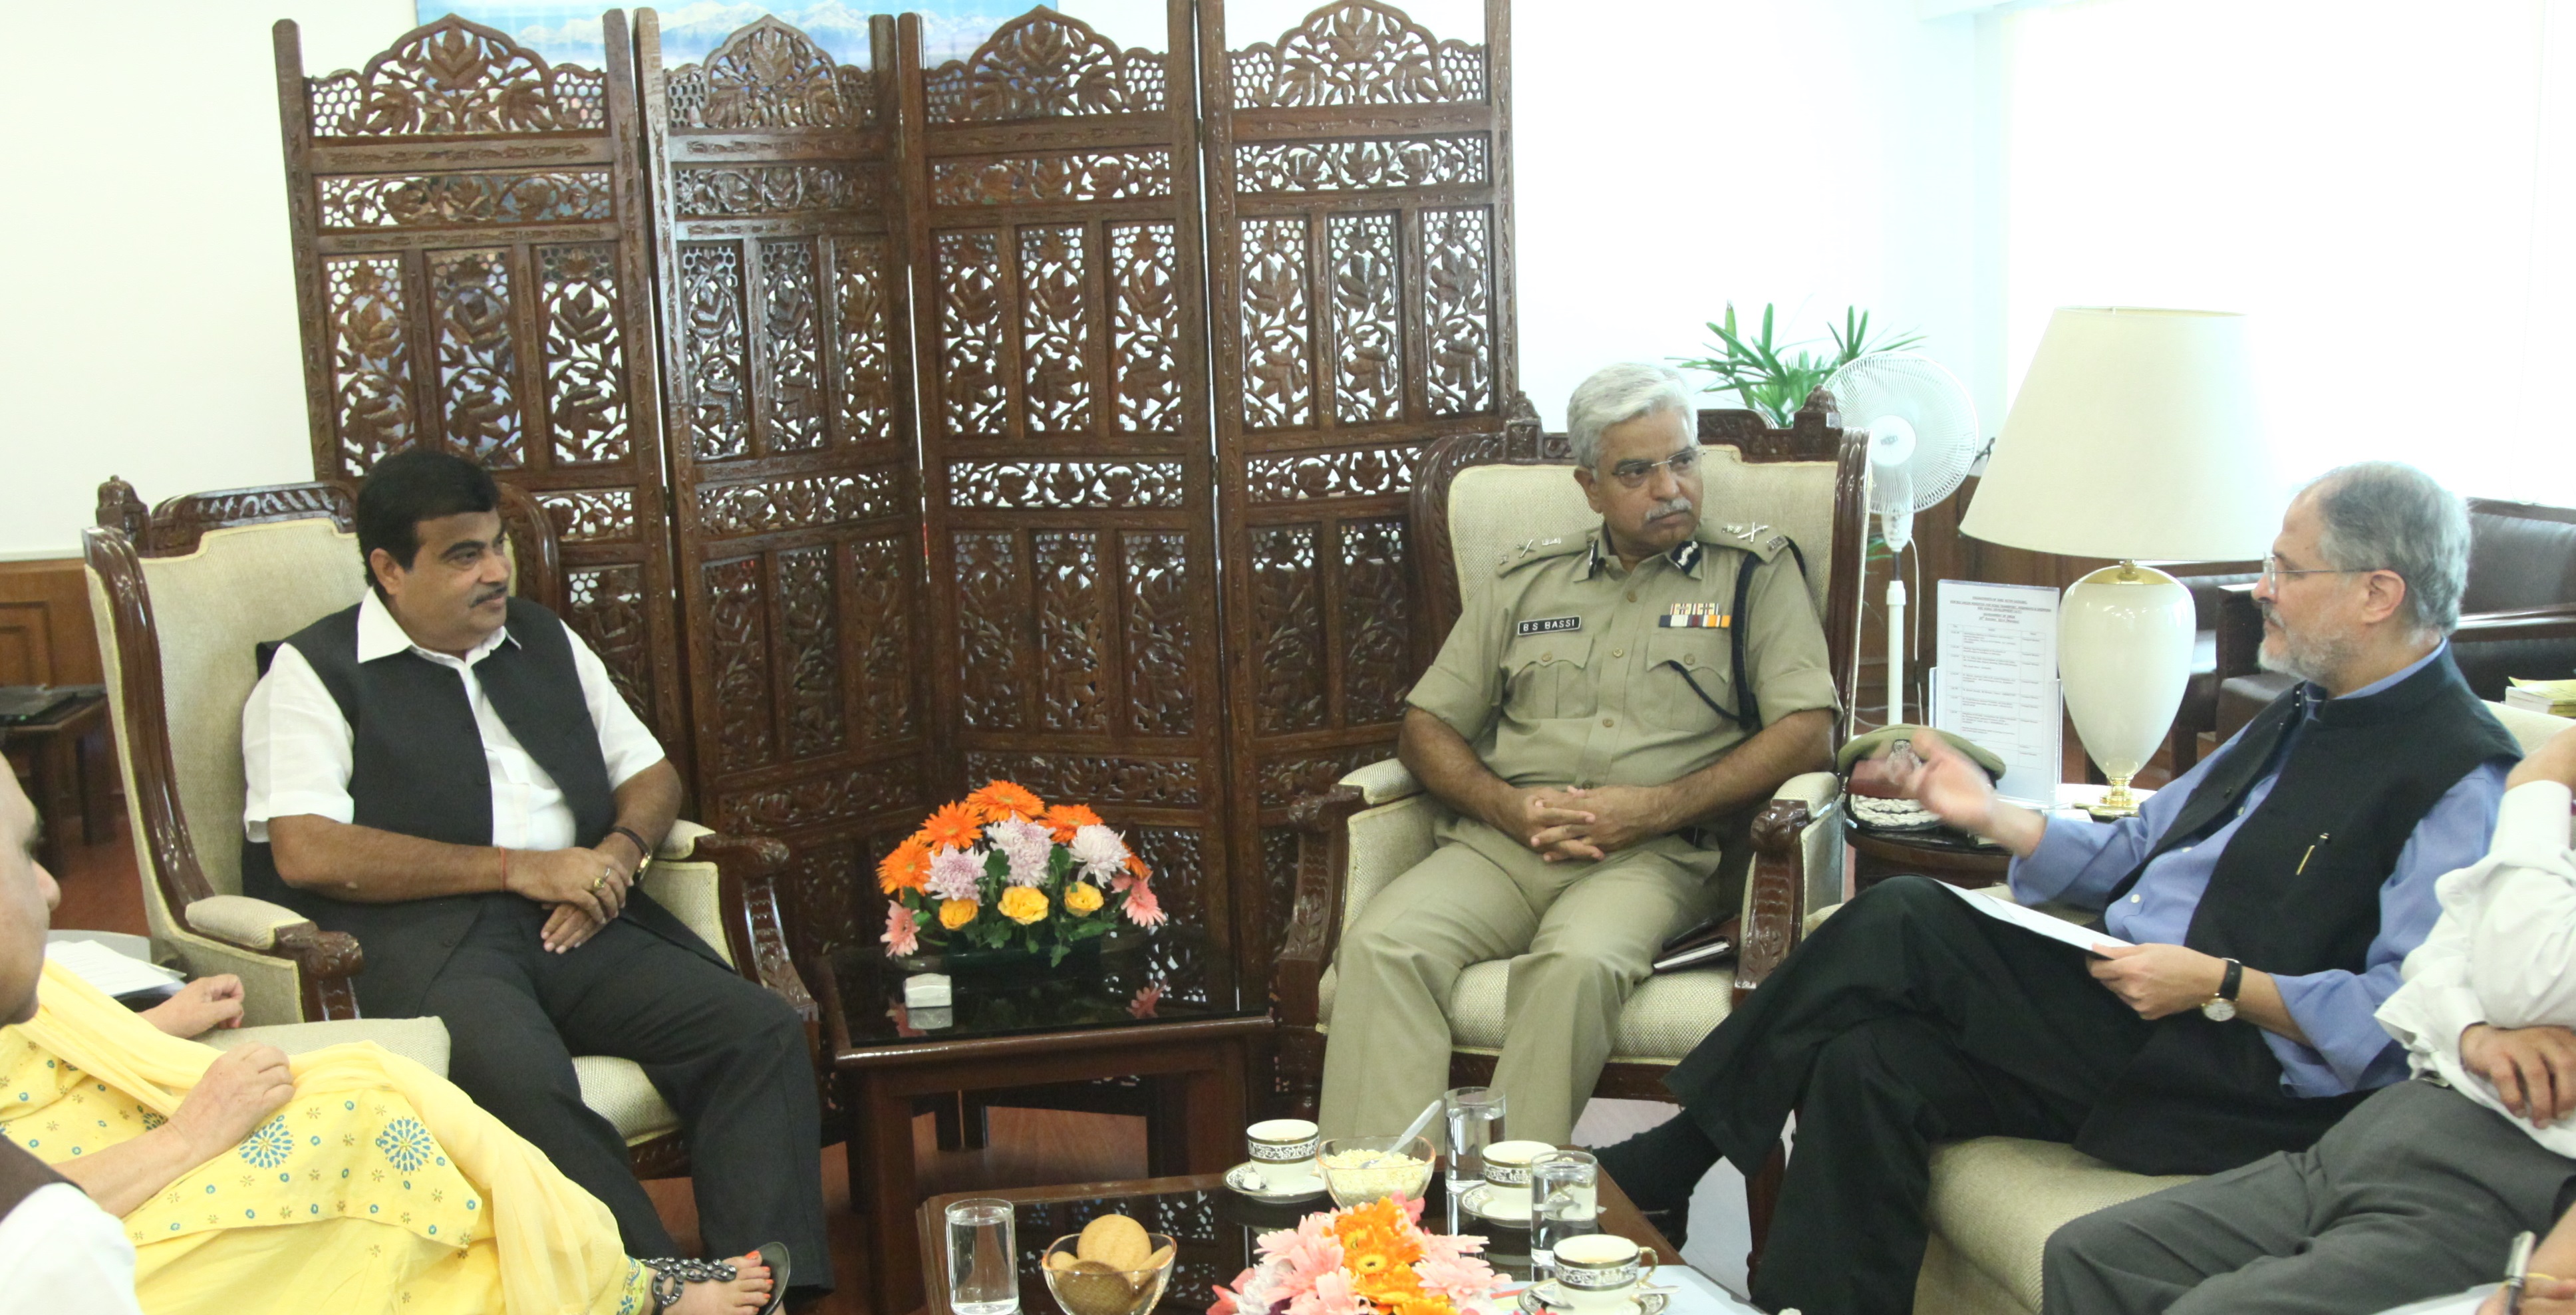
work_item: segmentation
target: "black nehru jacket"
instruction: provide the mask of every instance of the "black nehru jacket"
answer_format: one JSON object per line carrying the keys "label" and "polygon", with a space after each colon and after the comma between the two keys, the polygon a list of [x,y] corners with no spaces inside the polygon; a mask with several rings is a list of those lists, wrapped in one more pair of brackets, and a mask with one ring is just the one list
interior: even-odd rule
{"label": "black nehru jacket", "polygon": [[[329,692],[352,731],[353,824],[450,844],[485,846],[492,844],[492,787],[481,736],[460,674],[409,649],[362,663],[357,660],[358,606],[323,618],[289,638]],[[615,822],[615,805],[598,731],[590,716],[562,621],[534,602],[511,598],[506,625],[511,637],[474,665],[474,673],[503,723],[560,790],[575,819],[575,844],[595,847]],[[366,963],[355,984],[362,1013],[380,1017],[415,1016],[427,988],[487,901],[523,899],[508,893],[456,895],[389,903],[347,901],[290,886],[278,875],[269,844],[245,840],[242,856],[243,894],[286,905],[326,928],[356,936]],[[723,966],[720,957],[665,909],[636,888],[620,916]]]}
{"label": "black nehru jacket", "polygon": [[[2262,711],[2198,786],[2147,860],[2212,832],[2237,811],[2295,720],[2313,710],[2271,792],[2231,838],[2215,866],[2185,937],[2185,946],[2274,974],[2301,975],[2338,969],[2360,972],[2380,927],[2380,892],[2419,821],[2465,774],[2490,759],[2519,759],[2519,745],[2466,686],[2448,653],[2375,695],[2310,702],[2304,683]],[[2151,1174],[2209,1173],[2246,1163],[2274,1151],[2304,1149],[2370,1093],[2308,1099],[2285,1092],[2280,1065],[2258,1029],[2244,1021],[2214,1022],[2194,1008],[2154,1022],[2149,1040],[2104,1093],[2076,1138],[2076,1147],[2124,1169]],[[2111,893],[2118,900],[2145,870],[2143,861]]]}

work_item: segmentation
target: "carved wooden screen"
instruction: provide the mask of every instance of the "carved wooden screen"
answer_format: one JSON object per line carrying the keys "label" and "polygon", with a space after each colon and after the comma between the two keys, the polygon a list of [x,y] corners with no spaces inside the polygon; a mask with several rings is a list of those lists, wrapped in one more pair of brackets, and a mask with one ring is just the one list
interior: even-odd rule
{"label": "carved wooden screen", "polygon": [[690,742],[680,689],[662,469],[636,93],[622,16],[609,12],[606,72],[550,64],[493,30],[452,17],[414,30],[359,70],[306,78],[295,24],[277,23],[275,45],[316,478],[353,480],[398,448],[429,443],[475,458],[544,505],[562,542],[564,611],[677,761]]}
{"label": "carved wooden screen", "polygon": [[800,957],[875,939],[882,909],[866,867],[920,821],[932,728],[922,656],[921,538],[904,236],[893,184],[893,20],[873,19],[872,70],[839,65],[800,30],[768,17],[738,30],[701,62],[664,71],[655,13],[642,10],[636,26],[657,222],[665,388],[690,690],[699,732],[695,793],[703,818],[721,830],[778,836],[792,845],[789,928]]}
{"label": "carved wooden screen", "polygon": [[1367,0],[1328,3],[1287,34],[1228,33],[1222,0],[1202,0],[1200,68],[1205,108],[1216,410],[1225,531],[1236,884],[1247,959],[1266,963],[1270,928],[1286,926],[1293,891],[1295,840],[1281,825],[1291,802],[1390,752],[1406,691],[1431,654],[1418,648],[1407,501],[1423,448],[1449,433],[1499,430],[1516,386],[1510,233],[1507,0],[1487,0],[1484,45],[1439,39],[1393,8]]}
{"label": "carved wooden screen", "polygon": [[969,58],[922,70],[918,16],[902,16],[908,206],[922,303],[915,330],[924,377],[922,430],[928,509],[936,704],[957,728],[950,780],[1016,779],[1047,797],[1095,804],[1155,868],[1166,911],[1229,938],[1225,867],[1212,474],[1189,0],[1170,0],[1165,54],[1122,48],[1082,23],[1042,7],[1005,24]]}

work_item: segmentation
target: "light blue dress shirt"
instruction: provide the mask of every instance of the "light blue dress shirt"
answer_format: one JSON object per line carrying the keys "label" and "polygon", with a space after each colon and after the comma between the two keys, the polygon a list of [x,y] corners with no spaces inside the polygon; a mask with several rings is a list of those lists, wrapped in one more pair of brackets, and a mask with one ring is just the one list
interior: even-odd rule
{"label": "light blue dress shirt", "polygon": [[[2510,763],[2501,757],[2481,764],[2448,790],[2419,821],[2380,892],[2380,925],[2360,974],[2342,970],[2273,978],[2290,1014],[2313,1044],[2302,1044],[2265,1030],[2262,1034],[2283,1068],[2285,1091],[2300,1097],[2332,1096],[2382,1086],[2406,1076],[2405,1052],[2375,1020],[2375,1011],[2399,986],[2402,960],[2429,932],[2442,911],[2434,888],[2438,877],[2483,858],[2493,833]],[[2009,866],[2013,893],[2023,903],[2055,901],[2101,910],[2113,886],[2148,854],[2209,770],[2242,737],[2242,731],[2219,750],[2145,801],[2138,816],[2107,824],[2051,815],[2039,848]],[[2103,911],[2105,930],[2132,942],[2181,944],[2220,856],[2245,817],[2260,808],[2325,692],[2310,682],[2308,712],[2291,729],[2234,817],[2202,842],[2178,847],[2154,860],[2119,904]],[[2366,697],[2401,681],[2447,653],[2447,642],[2418,662],[2343,697]]]}

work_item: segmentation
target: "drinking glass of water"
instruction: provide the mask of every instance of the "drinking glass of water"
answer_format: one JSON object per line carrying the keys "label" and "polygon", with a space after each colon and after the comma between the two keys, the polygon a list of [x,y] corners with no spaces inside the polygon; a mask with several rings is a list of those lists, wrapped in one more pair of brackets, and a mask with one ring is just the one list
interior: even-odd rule
{"label": "drinking glass of water", "polygon": [[1533,1161],[1530,1173],[1531,1209],[1531,1257],[1534,1266],[1553,1269],[1553,1246],[1565,1238],[1597,1232],[1597,1160],[1586,1151],[1556,1151]]}
{"label": "drinking glass of water", "polygon": [[1443,1094],[1447,1127],[1447,1161],[1445,1170],[1449,1198],[1454,1202],[1465,1189],[1482,1181],[1484,1148],[1502,1137],[1506,1104],[1503,1092],[1488,1087],[1460,1087]]}
{"label": "drinking glass of water", "polygon": [[1016,1315],[1020,1305],[1016,1263],[1013,1208],[1010,1202],[994,1198],[977,1198],[955,1202],[946,1208],[950,1303],[954,1315]]}

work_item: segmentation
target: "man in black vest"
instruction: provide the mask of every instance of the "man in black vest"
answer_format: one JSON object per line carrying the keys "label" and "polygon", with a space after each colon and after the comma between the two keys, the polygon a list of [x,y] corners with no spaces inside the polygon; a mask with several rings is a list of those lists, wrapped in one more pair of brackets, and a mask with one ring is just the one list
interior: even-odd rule
{"label": "man in black vest", "polygon": [[1721,1155],[1752,1175],[1797,1112],[1798,1136],[1751,1295],[1760,1306],[1850,1315],[1909,1311],[1925,1241],[1929,1154],[1933,1143],[1994,1134],[2065,1141],[2118,1167],[2144,1173],[2208,1173],[2309,1144],[2369,1091],[2405,1076],[2405,1058],[2371,1017],[2439,913],[2434,880],[2484,853],[2516,745],[2462,682],[2446,650],[2466,572],[2468,532],[2463,504],[2412,467],[2372,462],[2328,472],[2293,500],[2255,595],[2265,613],[2264,663],[2305,678],[2217,753],[2116,825],[2048,817],[1998,801],[1986,773],[1929,734],[1881,768],[1887,786],[2011,852],[2014,894],[2102,909],[2104,931],[2133,944],[2092,954],[1976,913],[1964,896],[1918,876],[1884,881],[1828,920],[1668,1078],[1684,1116],[1602,1152],[1602,1165],[1647,1209],[1683,1210],[1692,1185]]}
{"label": "man in black vest", "polygon": [[734,1256],[783,1238],[797,1289],[830,1286],[819,1179],[819,1102],[801,1020],[781,999],[736,975],[707,944],[630,882],[676,817],[682,782],[587,646],[546,609],[510,595],[496,487],[482,469],[454,456],[414,449],[378,463],[358,498],[356,531],[372,589],[357,605],[316,622],[279,646],[243,712],[247,787],[243,893],[281,903],[359,939],[367,964],[355,987],[367,1015],[441,1017],[451,1036],[450,1078],[612,1209],[629,1255],[680,1254],[632,1172],[616,1127],[582,1102],[573,1053],[632,1058],[684,1120],[706,1252]]}

